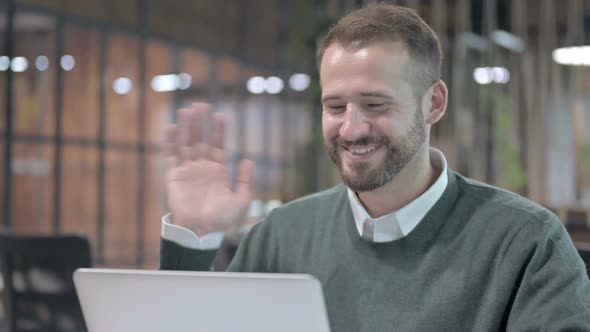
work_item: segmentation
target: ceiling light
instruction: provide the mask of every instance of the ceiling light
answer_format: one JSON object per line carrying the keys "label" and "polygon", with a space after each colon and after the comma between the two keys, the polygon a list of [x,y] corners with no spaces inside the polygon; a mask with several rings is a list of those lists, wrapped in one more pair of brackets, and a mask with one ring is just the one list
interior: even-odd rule
{"label": "ceiling light", "polygon": [[40,71],[44,71],[47,70],[49,65],[49,61],[47,56],[41,55],[36,58],[35,63],[36,68]]}
{"label": "ceiling light", "polygon": [[179,79],[178,75],[172,74],[166,75],[159,75],[154,77],[151,82],[151,86],[154,91],[159,92],[165,92],[174,91],[178,88],[179,84]]}
{"label": "ceiling light", "polygon": [[10,66],[11,70],[15,72],[25,72],[28,67],[28,62],[26,58],[22,57],[16,57],[12,59]]}
{"label": "ceiling light", "polygon": [[60,63],[62,68],[66,71],[72,71],[75,66],[75,60],[73,56],[71,55],[65,55],[61,57]]}
{"label": "ceiling light", "polygon": [[590,44],[585,46],[566,47],[555,49],[552,54],[553,60],[558,63],[563,65],[580,66],[590,66]]}
{"label": "ceiling light", "polygon": [[281,92],[284,88],[284,83],[282,79],[278,77],[272,76],[273,77],[268,77],[265,81],[265,89],[267,93],[272,94],[277,94]]}
{"label": "ceiling light", "polygon": [[10,58],[7,56],[0,56],[0,71],[4,71],[8,70],[9,67],[10,69]]}
{"label": "ceiling light", "polygon": [[311,80],[309,75],[301,73],[296,73],[298,74],[293,74],[289,79],[289,85],[293,91],[303,91],[307,89],[310,86]]}
{"label": "ceiling light", "polygon": [[185,73],[182,73],[178,75],[178,81],[177,81],[179,90],[180,89],[183,90],[189,89],[192,83],[192,78],[189,74]]}
{"label": "ceiling light", "polygon": [[113,89],[116,93],[120,95],[124,95],[130,93],[132,89],[132,83],[131,79],[125,77],[122,77],[115,79],[113,83]]}
{"label": "ceiling light", "polygon": [[262,94],[264,91],[266,86],[266,82],[265,78],[259,76],[256,76],[249,78],[246,85],[247,89],[250,93],[257,94]]}

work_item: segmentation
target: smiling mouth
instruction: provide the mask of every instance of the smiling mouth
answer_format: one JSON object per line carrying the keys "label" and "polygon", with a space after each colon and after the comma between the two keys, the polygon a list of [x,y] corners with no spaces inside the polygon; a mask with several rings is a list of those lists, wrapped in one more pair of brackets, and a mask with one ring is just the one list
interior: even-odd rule
{"label": "smiling mouth", "polygon": [[381,147],[381,143],[376,145],[366,146],[342,146],[343,150],[347,152],[349,156],[353,158],[354,159],[361,158],[358,160],[367,158],[372,155]]}
{"label": "smiling mouth", "polygon": [[329,139],[332,143],[329,147],[330,155],[335,162],[339,162],[338,160],[343,158],[349,162],[367,162],[373,159],[376,155],[381,154],[382,150],[387,151],[389,143],[385,137],[379,136],[368,136],[353,140],[345,140],[338,136]]}
{"label": "smiling mouth", "polygon": [[347,148],[347,150],[354,154],[359,155],[361,155],[369,153],[377,149],[379,147],[377,146],[372,146],[374,147],[358,148]]}

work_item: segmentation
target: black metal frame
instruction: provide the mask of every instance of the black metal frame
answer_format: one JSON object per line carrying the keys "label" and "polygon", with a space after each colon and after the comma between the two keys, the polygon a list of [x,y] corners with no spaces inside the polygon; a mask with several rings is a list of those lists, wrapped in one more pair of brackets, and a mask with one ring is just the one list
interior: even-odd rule
{"label": "black metal frame", "polygon": [[[61,213],[60,211],[62,191],[61,192],[62,159],[63,155],[62,151],[62,121],[63,99],[63,71],[59,70],[56,70],[55,77],[55,82],[57,90],[55,101],[55,125],[54,142],[55,146],[54,167],[53,166],[54,174],[54,198],[53,221],[53,232],[58,233],[60,226]],[[62,18],[58,18],[56,25],[57,36],[55,53],[56,59],[60,59],[61,55],[64,54],[64,21]]]}
{"label": "black metal frame", "polygon": [[[12,217],[12,199],[11,195],[13,184],[13,180],[11,175],[12,165],[12,152],[13,148],[12,139],[14,135],[13,120],[13,115],[11,111],[13,108],[13,78],[14,74],[11,70],[7,70],[5,81],[5,93],[6,99],[5,108],[6,112],[5,117],[6,135],[5,144],[4,183],[3,212],[4,225],[10,228]],[[14,4],[14,0],[9,0],[7,5],[8,7],[6,11],[7,15],[6,43],[5,48],[7,56],[12,59],[14,56],[14,19],[15,13]]]}
{"label": "black metal frame", "polygon": [[105,195],[106,191],[105,187],[106,181],[106,146],[105,142],[106,124],[106,110],[105,69],[107,65],[107,49],[108,31],[101,31],[99,39],[100,46],[99,51],[100,82],[99,87],[99,109],[98,152],[98,161],[99,165],[98,170],[98,204],[97,209],[98,213],[97,218],[97,252],[95,258],[99,264],[104,262],[105,242]]}
{"label": "black metal frame", "polygon": [[[149,16],[151,4],[151,0],[137,0],[139,4],[139,8],[140,12],[138,25],[142,28],[140,32],[140,39],[138,59],[139,63],[139,77],[138,81],[139,89],[139,103],[138,120],[139,142],[145,142],[146,134],[146,91],[145,89],[147,80],[145,68],[147,67],[146,51],[147,41],[149,34]],[[144,202],[145,198],[145,184],[143,180],[145,178],[147,157],[146,153],[146,149],[144,145],[138,146],[139,152],[138,170],[137,174],[138,178],[138,191],[137,222],[137,234],[139,234],[137,244],[137,258],[136,265],[142,266],[145,260],[144,254],[145,242],[144,232],[145,232],[144,222],[145,218],[144,210],[145,206]]]}

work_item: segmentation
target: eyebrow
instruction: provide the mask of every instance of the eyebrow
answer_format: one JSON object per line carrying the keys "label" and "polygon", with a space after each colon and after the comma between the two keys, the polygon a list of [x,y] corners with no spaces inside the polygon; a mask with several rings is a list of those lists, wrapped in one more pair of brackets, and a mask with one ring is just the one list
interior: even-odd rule
{"label": "eyebrow", "polygon": [[364,97],[378,97],[383,98],[392,99],[394,98],[390,95],[386,93],[380,92],[361,92],[361,94],[360,95]]}
{"label": "eyebrow", "polygon": [[[390,94],[382,92],[378,92],[376,91],[374,92],[362,92],[361,91],[360,96],[365,97],[376,97],[390,99],[395,99]],[[322,98],[322,103],[332,100],[338,100],[342,99],[342,97],[337,95],[327,95]]]}
{"label": "eyebrow", "polygon": [[322,98],[322,103],[325,103],[326,101],[333,100],[338,100],[343,99],[339,96],[335,95],[327,95]]}

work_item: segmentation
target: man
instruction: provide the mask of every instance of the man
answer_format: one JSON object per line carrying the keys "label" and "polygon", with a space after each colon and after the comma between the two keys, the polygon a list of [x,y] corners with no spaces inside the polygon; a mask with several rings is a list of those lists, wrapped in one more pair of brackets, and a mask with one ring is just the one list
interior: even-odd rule
{"label": "man", "polygon": [[[444,154],[429,146],[430,128],[445,114],[448,96],[446,84],[440,79],[441,51],[439,42],[432,30],[412,10],[378,3],[353,12],[339,21],[324,39],[318,55],[323,107],[323,128],[325,147],[341,174],[343,185],[295,201],[272,211],[264,221],[255,226],[242,243],[228,270],[312,274],[322,282],[332,329],[338,331],[482,331],[590,330],[590,285],[583,264],[561,222],[546,209],[514,194],[467,179],[448,169]],[[167,152],[170,168],[167,174],[170,214],[164,217],[161,262],[162,269],[209,270],[224,230],[243,215],[250,201],[253,164],[243,160],[238,168],[236,188],[231,188],[224,163],[223,134],[225,119],[219,114],[210,114],[208,106],[198,104],[180,111],[179,125],[167,128]]]}

